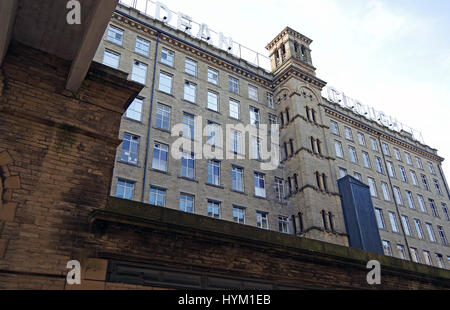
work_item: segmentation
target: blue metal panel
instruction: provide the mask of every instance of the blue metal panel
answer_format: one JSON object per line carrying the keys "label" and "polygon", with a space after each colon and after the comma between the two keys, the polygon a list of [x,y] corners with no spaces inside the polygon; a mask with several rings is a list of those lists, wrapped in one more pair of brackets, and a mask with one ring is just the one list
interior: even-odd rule
{"label": "blue metal panel", "polygon": [[364,250],[381,254],[383,254],[382,244],[377,224],[369,187],[351,176],[348,175],[338,181],[339,190],[341,195],[341,200],[346,228],[349,236],[349,243],[350,247]]}

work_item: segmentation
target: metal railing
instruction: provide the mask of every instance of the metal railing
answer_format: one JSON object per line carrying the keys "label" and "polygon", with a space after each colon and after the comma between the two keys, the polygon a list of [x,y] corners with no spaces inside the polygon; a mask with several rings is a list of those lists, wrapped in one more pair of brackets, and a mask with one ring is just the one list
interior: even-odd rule
{"label": "metal railing", "polygon": [[[255,51],[237,42],[233,41],[232,49],[229,53],[238,58],[244,60],[252,65],[260,68],[270,73],[271,69],[270,58]],[[128,7],[134,8],[144,15],[154,19],[155,18],[154,13],[155,15],[156,2],[149,0],[119,0],[119,3]],[[219,33],[215,31],[208,27],[209,32],[215,36],[215,37],[219,37]],[[192,25],[196,25],[196,27],[201,27],[201,24],[194,21],[190,21]],[[177,29],[176,25],[172,25],[169,23],[165,24],[172,28]],[[170,10],[172,16],[178,16],[177,12]]]}

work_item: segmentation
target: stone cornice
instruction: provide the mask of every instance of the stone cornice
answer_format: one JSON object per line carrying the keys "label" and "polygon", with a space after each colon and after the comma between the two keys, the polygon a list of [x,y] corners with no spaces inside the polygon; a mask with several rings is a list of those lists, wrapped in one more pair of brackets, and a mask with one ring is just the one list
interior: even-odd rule
{"label": "stone cornice", "polygon": [[326,114],[327,114],[356,127],[373,135],[379,136],[384,140],[415,153],[424,157],[441,163],[444,159],[437,155],[431,153],[421,148],[415,146],[403,140],[397,138],[360,121],[356,120],[325,105],[323,105]]}
{"label": "stone cornice", "polygon": [[275,88],[279,86],[280,84],[285,82],[290,79],[290,78],[295,77],[309,84],[311,84],[322,90],[326,85],[328,83],[316,77],[297,68],[293,66],[287,66],[284,72],[277,73],[273,81],[273,85],[271,85]]}
{"label": "stone cornice", "polygon": [[[238,75],[261,85],[269,89],[273,88],[270,78],[265,78],[255,72],[251,72],[250,69],[246,69],[238,65],[219,57],[214,56],[214,54],[205,52],[202,48],[182,42],[182,40],[177,40],[172,36],[161,33],[160,40],[169,44],[173,47],[191,56],[194,56],[201,59],[205,62],[228,71],[233,74]],[[135,21],[115,11],[112,18],[128,27],[132,28],[150,36],[153,36],[155,41],[158,32],[159,31],[143,24]],[[237,61],[246,62],[244,59],[237,59]]]}

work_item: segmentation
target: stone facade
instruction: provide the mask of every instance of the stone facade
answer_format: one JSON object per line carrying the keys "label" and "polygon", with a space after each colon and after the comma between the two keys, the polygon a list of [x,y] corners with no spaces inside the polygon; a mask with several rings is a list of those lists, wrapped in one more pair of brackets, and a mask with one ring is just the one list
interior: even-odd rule
{"label": "stone facade", "polygon": [[[122,34],[120,42],[110,38],[108,29],[94,59],[104,62],[105,52],[110,51],[119,55],[118,68],[132,74],[134,60],[147,65],[142,98],[142,109],[138,122],[123,115],[119,139],[128,134],[139,138],[137,161],[132,163],[121,160],[122,144],[117,150],[113,181],[111,185],[111,195],[116,197],[118,180],[129,182],[133,189],[132,200],[149,203],[151,186],[165,191],[164,207],[180,209],[180,194],[187,194],[194,197],[194,214],[208,215],[208,200],[220,204],[220,219],[235,221],[233,209],[239,206],[245,208],[245,224],[261,227],[256,214],[263,212],[268,216],[268,229],[277,231],[281,229],[280,218],[288,221],[288,233],[342,245],[348,245],[346,232],[336,180],[341,177],[341,170],[361,178],[366,184],[368,176],[374,180],[377,188],[377,197],[373,197],[374,206],[382,211],[384,226],[380,230],[381,239],[390,243],[392,255],[411,259],[410,247],[418,250],[419,262],[425,263],[423,250],[430,252],[432,264],[450,269],[450,250],[448,246],[449,218],[444,211],[450,204],[445,178],[440,167],[443,159],[437,155],[437,151],[409,137],[370,121],[323,98],[321,92],[326,83],[316,76],[310,46],[312,40],[287,27],[268,46],[273,72],[266,71],[144,15],[133,9],[119,5],[110,24]],[[250,124],[250,107],[258,108],[261,124],[269,123],[269,115],[275,115],[280,128],[280,149],[281,165],[274,171],[261,171],[260,162],[253,160],[224,160],[220,162],[220,183],[216,186],[208,185],[208,160],[200,159],[195,161],[195,177],[191,179],[181,177],[181,161],[170,157],[171,146],[180,136],[171,136],[170,129],[176,124],[182,123],[184,113],[202,117],[204,126],[208,120],[217,123],[224,129],[226,124]],[[166,171],[162,172],[152,168],[155,142],[169,147],[169,157]],[[157,105],[170,107],[170,125],[167,130],[157,127]],[[232,189],[232,169],[236,165],[244,170],[244,193]],[[264,172],[266,198],[257,197],[254,185],[254,172]],[[159,90],[161,72],[174,77],[170,94]],[[184,99],[186,81],[196,85],[196,96],[194,104]],[[218,94],[218,112],[208,109],[208,90]],[[230,99],[240,102],[240,118],[236,120],[230,117]],[[135,49],[138,37],[149,43],[148,53],[145,57]],[[194,76],[186,71],[186,60],[195,60],[197,70]],[[173,63],[169,66],[162,58],[163,49],[173,52]],[[217,86],[207,80],[210,67],[218,72]],[[230,92],[229,77],[238,80],[239,93]],[[411,237],[405,234],[400,216],[406,216],[410,227]],[[281,199],[276,189],[275,179],[284,181],[284,194]],[[348,146],[354,147],[358,162],[354,163],[349,160]],[[393,191],[397,186],[402,196],[402,205],[396,204]],[[382,155],[378,135],[390,150],[390,155]],[[384,201],[381,182],[386,184],[391,201]],[[342,144],[343,158],[336,156],[335,140]],[[364,168],[362,151],[367,153],[371,163],[370,168]],[[410,169],[416,171],[418,186],[411,185]],[[420,221],[424,238],[419,238],[414,220]],[[257,87],[257,100],[250,99],[249,87]],[[349,127],[353,135],[353,141],[346,140],[344,126]],[[376,156],[382,160],[383,173],[377,173]],[[379,151],[372,151],[370,137],[376,138]],[[387,162],[393,163],[395,177],[389,177]],[[404,167],[409,180],[401,181],[400,165]],[[421,173],[427,178],[430,190],[425,190],[421,180]],[[406,191],[411,192],[415,208],[409,207]],[[426,211],[421,211],[417,194],[424,198]],[[338,124],[340,131],[338,135],[332,133],[332,121]],[[426,224],[431,224],[435,240],[431,241]],[[414,165],[407,165],[404,153],[410,154]],[[429,199],[434,199],[436,212],[433,216]],[[416,157],[420,158],[424,169],[417,169]],[[273,95],[273,105],[267,103],[267,94]],[[359,134],[363,135],[366,145],[359,145]],[[250,152],[250,141],[246,138],[246,155]],[[402,160],[395,159],[394,148],[398,150]],[[391,226],[390,217],[395,217],[397,228]],[[440,194],[433,183],[438,182]],[[444,237],[440,237],[439,228],[443,231]],[[403,254],[398,251],[402,245],[404,249]],[[429,167],[430,163],[434,168],[433,174]],[[200,139],[205,144],[207,136]]]}

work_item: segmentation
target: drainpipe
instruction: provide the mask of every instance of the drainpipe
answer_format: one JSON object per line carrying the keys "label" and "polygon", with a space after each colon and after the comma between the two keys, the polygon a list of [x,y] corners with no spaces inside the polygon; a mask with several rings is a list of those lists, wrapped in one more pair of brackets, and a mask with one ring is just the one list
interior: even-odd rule
{"label": "drainpipe", "polygon": [[159,44],[160,32],[157,32],[156,47],[155,46],[154,63],[153,72],[151,97],[150,102],[150,106],[148,126],[147,136],[146,143],[146,153],[145,158],[144,169],[142,189],[142,193],[141,202],[144,203],[144,199],[146,188],[146,181],[147,179],[148,165],[149,147],[151,130],[151,126],[153,107],[154,96],[155,88],[156,68],[158,56],[158,50]]}
{"label": "drainpipe", "polygon": [[384,166],[391,190],[393,197],[393,199],[398,217],[400,222],[400,226],[402,231],[405,242],[405,244],[407,248],[407,252],[409,256],[409,260],[412,261],[412,256],[407,238],[401,217],[400,211],[395,197],[393,185],[389,173],[386,160],[381,141],[381,135],[377,134],[378,141],[380,150],[382,155]]}

